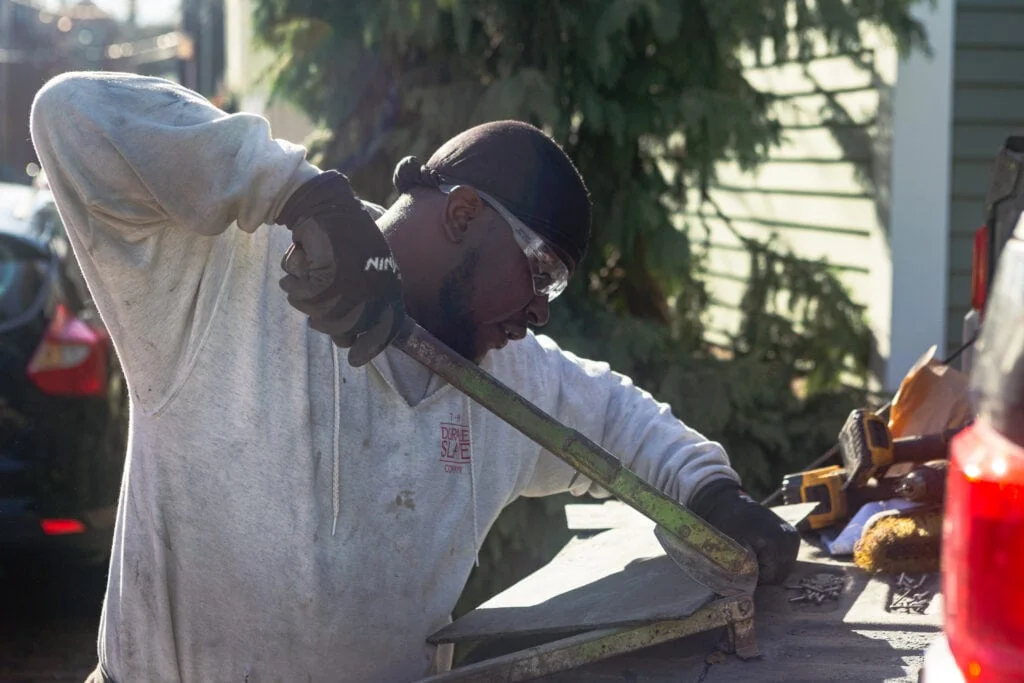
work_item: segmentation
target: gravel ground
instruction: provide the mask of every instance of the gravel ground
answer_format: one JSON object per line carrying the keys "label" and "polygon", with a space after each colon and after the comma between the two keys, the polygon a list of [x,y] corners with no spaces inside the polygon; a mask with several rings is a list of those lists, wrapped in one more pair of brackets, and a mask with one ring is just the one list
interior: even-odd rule
{"label": "gravel ground", "polygon": [[7,562],[0,563],[0,679],[3,683],[82,682],[96,665],[96,637],[105,579],[105,568],[86,568],[30,561]]}

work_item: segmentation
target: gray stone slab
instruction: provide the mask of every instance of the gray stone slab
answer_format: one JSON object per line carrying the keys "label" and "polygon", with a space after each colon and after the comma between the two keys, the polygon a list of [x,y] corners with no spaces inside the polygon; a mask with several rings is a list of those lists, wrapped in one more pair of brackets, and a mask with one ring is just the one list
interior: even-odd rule
{"label": "gray stone slab", "polygon": [[[570,504],[565,506],[565,511],[568,530],[600,530],[620,528],[653,528],[653,521],[624,503],[616,500],[611,500],[600,504]],[[795,526],[812,512],[819,503],[801,503],[770,508],[784,520]]]}
{"label": "gray stone slab", "polygon": [[565,506],[566,521],[568,530],[604,530],[620,528],[646,528],[653,529],[654,522],[636,510],[617,500],[611,500],[601,503],[569,504]]}
{"label": "gray stone slab", "polygon": [[657,621],[680,619],[691,615],[714,598],[712,593],[692,580],[667,556],[650,528],[635,527],[608,530],[588,539],[574,539],[549,564],[431,636],[430,642],[460,642],[542,634],[574,633],[579,631],[637,625]]}

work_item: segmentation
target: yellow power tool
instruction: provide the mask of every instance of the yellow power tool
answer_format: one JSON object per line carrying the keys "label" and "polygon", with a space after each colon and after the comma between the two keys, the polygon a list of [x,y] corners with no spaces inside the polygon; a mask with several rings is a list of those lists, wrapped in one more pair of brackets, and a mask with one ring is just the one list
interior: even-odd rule
{"label": "yellow power tool", "polygon": [[797,526],[802,530],[826,528],[847,517],[848,511],[847,496],[843,489],[845,474],[840,466],[832,466],[786,475],[783,480],[782,491],[786,504],[807,503],[818,503],[818,508]]}

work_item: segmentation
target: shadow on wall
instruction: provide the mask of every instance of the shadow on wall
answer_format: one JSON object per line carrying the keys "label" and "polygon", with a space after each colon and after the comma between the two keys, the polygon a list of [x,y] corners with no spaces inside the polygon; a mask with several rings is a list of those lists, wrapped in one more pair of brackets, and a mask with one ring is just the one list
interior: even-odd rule
{"label": "shadow on wall", "polygon": [[872,51],[850,61],[870,75],[871,86],[878,91],[878,105],[874,118],[860,122],[840,101],[836,94],[822,86],[806,66],[803,70],[804,76],[814,84],[815,90],[826,100],[820,111],[822,123],[842,150],[844,157],[855,167],[855,176],[861,187],[873,197],[879,224],[888,236],[891,203],[892,115],[892,86],[883,80],[875,68],[875,53]]}
{"label": "shadow on wall", "polygon": [[[869,75],[871,85],[878,93],[877,109],[873,118],[859,121],[842,103],[836,93],[825,88],[805,66],[803,73],[826,102],[819,111],[822,123],[840,148],[844,157],[853,165],[855,178],[862,189],[873,198],[876,217],[883,234],[888,241],[891,212],[891,172],[893,137],[893,87],[882,78],[876,68],[876,52],[868,51],[850,61]],[[883,376],[887,360],[879,351],[877,339],[872,333],[869,364],[872,375]]]}

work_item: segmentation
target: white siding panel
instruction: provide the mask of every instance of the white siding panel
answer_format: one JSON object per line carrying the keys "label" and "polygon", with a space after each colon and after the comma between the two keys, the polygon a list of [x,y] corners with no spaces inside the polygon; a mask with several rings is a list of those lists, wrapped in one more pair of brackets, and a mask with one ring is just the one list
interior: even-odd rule
{"label": "white siding panel", "polygon": [[714,207],[694,201],[681,219],[697,244],[706,239],[710,244],[707,285],[714,301],[708,315],[708,341],[722,343],[742,322],[737,309],[749,272],[749,257],[739,236],[764,240],[773,237],[800,258],[827,261],[836,271],[855,302],[864,305],[882,354],[888,353],[888,274],[891,268],[884,230],[885,216],[868,172],[887,163],[879,139],[879,121],[886,124],[888,113],[879,109],[884,97],[877,84],[888,81],[896,58],[890,48],[878,48],[855,56],[825,56],[805,64],[748,67],[746,74],[754,86],[777,97],[772,106],[783,128],[783,143],[771,152],[770,159],[753,172],[742,172],[735,163],[725,163],[717,166],[717,182],[710,191],[711,200],[729,220],[727,224]]}
{"label": "white siding panel", "polygon": [[[783,131],[783,143],[771,156],[773,162],[783,162],[789,160],[850,161],[861,162],[870,160],[870,149],[859,150],[857,154],[851,155],[838,143],[834,132],[823,125],[810,128],[790,128]],[[844,132],[870,136],[872,133],[867,127],[843,127]]]}
{"label": "white siding panel", "polygon": [[820,226],[825,231],[840,235],[855,234],[866,238],[878,225],[878,213],[876,205],[871,199],[857,196],[847,197],[825,194],[812,194],[815,190],[808,189],[802,194],[788,194],[761,190],[757,187],[739,188],[719,188],[713,191],[712,196],[724,213],[734,220],[742,218],[770,220],[779,223]]}
{"label": "white siding panel", "polygon": [[742,172],[736,164],[722,164],[717,168],[719,184],[727,186],[744,187],[751,186],[765,192],[774,190],[796,192],[833,193],[844,196],[867,196],[867,191],[861,185],[860,174],[856,165],[844,161],[828,163],[784,162],[768,161],[752,172]]}

